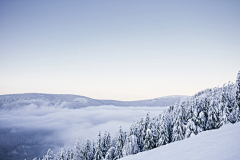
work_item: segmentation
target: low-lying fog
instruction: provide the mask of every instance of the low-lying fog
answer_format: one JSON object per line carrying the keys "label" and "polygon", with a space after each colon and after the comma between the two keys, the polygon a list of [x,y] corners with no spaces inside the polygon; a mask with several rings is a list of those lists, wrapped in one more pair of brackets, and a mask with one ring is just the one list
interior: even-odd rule
{"label": "low-lying fog", "polygon": [[96,140],[99,131],[103,132],[109,130],[113,138],[121,125],[124,130],[128,130],[131,124],[137,120],[143,117],[150,111],[150,117],[158,116],[166,107],[128,107],[106,106],[97,106],[78,109],[57,108],[51,107],[52,108],[46,107],[37,108],[36,106],[31,105],[21,109],[11,110],[1,110],[0,115],[0,129],[10,129],[8,134],[16,134],[21,131],[24,135],[28,132],[42,132],[47,133],[40,136],[41,144],[51,142],[54,147],[54,143],[59,147],[67,146],[73,147],[75,141],[78,135],[84,142],[87,138],[91,140]]}

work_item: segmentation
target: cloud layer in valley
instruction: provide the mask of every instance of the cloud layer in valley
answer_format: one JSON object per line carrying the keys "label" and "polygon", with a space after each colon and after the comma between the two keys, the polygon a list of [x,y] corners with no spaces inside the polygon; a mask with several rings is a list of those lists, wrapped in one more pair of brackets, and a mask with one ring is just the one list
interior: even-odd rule
{"label": "cloud layer in valley", "polygon": [[78,135],[81,140],[85,141],[87,139],[96,140],[98,132],[110,131],[113,138],[121,125],[124,130],[128,130],[131,124],[137,120],[143,117],[149,112],[151,117],[159,115],[166,107],[127,107],[105,106],[97,106],[78,109],[57,108],[51,107],[45,107],[37,108],[38,106],[30,105],[20,109],[10,110],[2,110],[0,113],[0,128],[11,128],[14,134],[21,130],[30,131],[39,131],[37,132],[46,131],[52,131],[41,140],[44,142],[49,142],[58,143],[62,145],[73,147],[73,145]]}

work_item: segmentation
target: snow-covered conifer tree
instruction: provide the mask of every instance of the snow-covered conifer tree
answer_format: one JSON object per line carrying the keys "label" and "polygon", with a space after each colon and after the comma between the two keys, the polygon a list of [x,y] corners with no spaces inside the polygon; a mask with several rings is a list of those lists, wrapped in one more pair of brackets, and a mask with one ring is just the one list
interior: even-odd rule
{"label": "snow-covered conifer tree", "polygon": [[93,158],[91,144],[90,140],[87,139],[86,142],[85,146],[83,150],[83,159],[86,160],[92,160]]}
{"label": "snow-covered conifer tree", "polygon": [[105,155],[105,160],[114,160],[115,158],[114,154],[115,152],[115,147],[110,147],[108,151],[107,152],[106,157]]}
{"label": "snow-covered conifer tree", "polygon": [[96,152],[95,143],[93,139],[92,146],[92,152],[93,160]]}
{"label": "snow-covered conifer tree", "polygon": [[144,122],[144,132],[146,135],[146,132],[148,128],[150,121],[150,120],[149,111],[145,117]]}
{"label": "snow-covered conifer tree", "polygon": [[240,71],[239,71],[237,76],[236,83],[237,87],[236,88],[236,99],[235,97],[236,101],[235,103],[237,104],[235,104],[236,108],[236,110],[237,121],[240,121]]}
{"label": "snow-covered conifer tree", "polygon": [[48,149],[47,153],[46,157],[45,155],[46,160],[53,160],[54,159],[54,155],[52,150],[50,149]]}
{"label": "snow-covered conifer tree", "polygon": [[68,147],[67,154],[68,159],[67,157],[68,160],[73,160],[74,154],[73,155],[73,150],[72,149]]}
{"label": "snow-covered conifer tree", "polygon": [[237,87],[236,92],[236,102],[239,108],[240,106],[240,71],[239,71],[237,76],[236,83]]}
{"label": "snow-covered conifer tree", "polygon": [[209,107],[208,112],[208,119],[206,125],[206,129],[208,130],[215,129],[220,127],[220,120],[219,120],[217,108],[215,104],[215,101],[212,100]]}
{"label": "snow-covered conifer tree", "polygon": [[102,155],[104,159],[105,157],[105,156],[109,148],[108,149],[109,146],[107,145],[110,145],[106,143],[108,143],[107,140],[107,133],[106,130],[102,139]]}
{"label": "snow-covered conifer tree", "polygon": [[78,137],[75,143],[73,151],[74,154],[73,159],[76,160],[82,159],[83,155],[82,154],[82,145],[80,141],[79,137]]}
{"label": "snow-covered conifer tree", "polygon": [[118,137],[116,142],[115,151],[114,155],[116,159],[121,159],[119,158],[123,157],[122,151],[124,144],[124,139],[123,135],[124,137],[123,132],[121,127],[121,125],[118,133]]}
{"label": "snow-covered conifer tree", "polygon": [[59,157],[59,160],[67,160],[68,156],[66,155],[68,155],[66,149],[65,148],[61,148],[58,155],[59,155],[58,159]]}
{"label": "snow-covered conifer tree", "polygon": [[152,134],[150,129],[147,129],[145,138],[144,143],[144,151],[153,149],[154,147],[154,143]]}
{"label": "snow-covered conifer tree", "polygon": [[139,126],[138,131],[138,136],[139,134],[138,139],[138,144],[141,152],[143,150],[144,144],[144,138],[145,136],[144,127],[145,129],[144,125],[145,127],[143,120],[143,118],[141,118],[138,124],[138,128]]}
{"label": "snow-covered conifer tree", "polygon": [[138,145],[137,141],[137,137],[135,135],[131,135],[129,136],[128,136],[126,140],[122,151],[123,155],[124,156],[125,156],[138,153],[140,151]]}
{"label": "snow-covered conifer tree", "polygon": [[167,123],[165,117],[165,115],[162,115],[162,117],[161,121],[162,121],[158,129],[158,134],[159,138],[158,136],[158,141],[156,145],[158,147],[162,145],[164,145],[168,143],[169,143],[169,139],[168,128]]}
{"label": "snow-covered conifer tree", "polygon": [[99,130],[97,145],[95,151],[94,160],[102,160],[103,159],[102,152],[102,146],[101,137],[101,133]]}
{"label": "snow-covered conifer tree", "polygon": [[189,138],[191,135],[196,133],[196,126],[193,120],[191,119],[189,119],[187,124],[185,136],[187,138]]}
{"label": "snow-covered conifer tree", "polygon": [[177,141],[183,140],[185,137],[185,127],[183,121],[182,113],[180,112],[182,112],[180,108],[179,110],[178,114],[179,112],[177,119],[174,124],[173,129],[172,142]]}

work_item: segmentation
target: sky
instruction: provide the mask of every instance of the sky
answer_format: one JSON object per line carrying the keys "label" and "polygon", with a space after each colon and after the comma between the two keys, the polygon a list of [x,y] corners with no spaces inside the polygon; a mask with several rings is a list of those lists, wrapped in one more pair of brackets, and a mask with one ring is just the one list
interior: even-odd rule
{"label": "sky", "polygon": [[220,86],[229,81],[235,82],[237,74],[240,69],[240,4],[238,0],[227,1],[223,0],[183,1],[161,1],[152,0],[148,1],[136,0],[129,1],[125,0],[117,1],[106,0],[102,1],[74,1],[52,0],[32,1],[28,0],[22,1],[14,0],[10,1],[0,0],[0,94],[33,93],[73,94],[85,96],[97,99],[134,100],[148,99],[171,95],[193,95],[199,91],[209,88]]}

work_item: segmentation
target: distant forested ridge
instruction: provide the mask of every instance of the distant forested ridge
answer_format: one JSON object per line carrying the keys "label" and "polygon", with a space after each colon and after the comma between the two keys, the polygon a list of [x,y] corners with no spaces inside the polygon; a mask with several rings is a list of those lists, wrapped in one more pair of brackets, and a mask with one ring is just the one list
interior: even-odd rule
{"label": "distant forested ridge", "polygon": [[53,94],[31,93],[26,93],[24,94],[16,94],[4,95],[0,95],[0,109],[12,110],[13,109],[20,109],[24,107],[33,107],[40,108],[44,106],[50,107],[76,109],[92,106],[112,105],[117,106],[151,106],[164,107],[168,106],[173,105],[176,103],[174,102],[179,102],[182,98],[186,98],[190,96],[184,96],[180,95],[161,97],[153,99],[146,100],[130,101],[105,100],[103,100],[93,99],[88,97],[76,95],[60,94]]}
{"label": "distant forested ridge", "polygon": [[190,98],[181,100],[167,109],[157,117],[150,118],[149,114],[132,124],[128,131],[123,131],[121,127],[120,127],[116,137],[111,137],[110,133],[106,132],[102,134],[99,131],[96,143],[89,140],[83,143],[77,139],[73,148],[61,148],[58,153],[54,154],[51,149],[48,150],[46,155],[43,156],[42,160],[114,160],[129,155],[149,150],[166,144],[185,139],[198,134],[203,131],[217,129],[226,124],[231,123],[235,123],[240,121],[240,70],[237,77],[236,83],[231,83],[225,84],[221,87],[209,89],[199,92]]}

